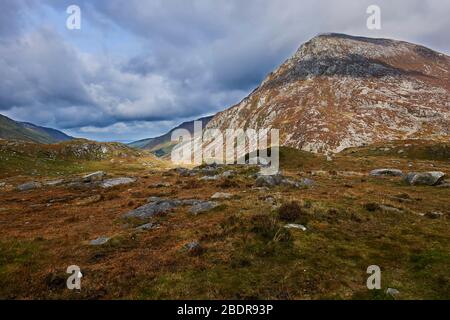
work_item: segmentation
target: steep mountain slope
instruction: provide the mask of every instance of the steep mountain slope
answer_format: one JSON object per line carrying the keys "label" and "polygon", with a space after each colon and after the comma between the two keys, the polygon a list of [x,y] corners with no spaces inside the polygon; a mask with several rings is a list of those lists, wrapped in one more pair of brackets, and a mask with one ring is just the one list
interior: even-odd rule
{"label": "steep mountain slope", "polygon": [[[173,143],[171,143],[171,136],[172,132],[178,129],[186,129],[193,134],[194,126],[194,121],[188,121],[190,122],[185,122],[169,131],[169,132],[163,135],[158,137],[141,140],[127,144],[131,147],[142,149],[149,150],[154,153],[161,156],[169,153],[173,146]],[[207,117],[201,118],[195,121],[201,121],[204,128],[214,116],[209,116]]]}
{"label": "steep mountain slope", "polygon": [[73,138],[60,131],[53,129],[34,125],[34,124],[22,122],[18,122],[0,114],[0,138],[7,140],[19,140],[31,142],[44,143],[55,143],[59,142],[72,140]]}
{"label": "steep mountain slope", "polygon": [[276,70],[267,76],[260,86],[240,103],[216,115],[208,124],[207,128],[275,128],[280,130],[280,144],[318,153],[339,152],[346,148],[380,141],[410,139],[425,139],[448,140],[450,132],[450,57],[421,46],[405,42],[385,39],[375,39],[336,34],[327,34],[318,36],[301,46],[296,53]]}

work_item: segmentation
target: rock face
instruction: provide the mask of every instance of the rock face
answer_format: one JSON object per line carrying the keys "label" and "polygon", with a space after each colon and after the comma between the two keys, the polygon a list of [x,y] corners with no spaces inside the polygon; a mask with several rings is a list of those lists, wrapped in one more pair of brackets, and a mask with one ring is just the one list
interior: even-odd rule
{"label": "rock face", "polygon": [[407,174],[404,179],[408,184],[413,185],[423,185],[434,186],[439,184],[444,178],[445,177],[445,173],[441,172],[429,172],[417,173],[413,172]]}
{"label": "rock face", "polygon": [[223,131],[228,128],[276,128],[280,130],[280,145],[321,153],[339,152],[346,148],[382,141],[410,138],[424,138],[449,140],[450,131],[450,57],[418,45],[400,41],[355,37],[339,34],[319,35],[300,47],[296,53],[263,81],[259,87],[238,104],[216,115],[205,128],[218,128]]}

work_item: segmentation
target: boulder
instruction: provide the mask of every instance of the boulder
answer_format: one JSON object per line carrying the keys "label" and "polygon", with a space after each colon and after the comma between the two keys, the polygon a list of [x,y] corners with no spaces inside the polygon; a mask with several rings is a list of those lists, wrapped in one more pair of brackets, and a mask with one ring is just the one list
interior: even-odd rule
{"label": "boulder", "polygon": [[380,176],[402,176],[403,174],[404,173],[400,170],[396,169],[375,169],[370,172],[370,175],[373,176],[377,177]]}
{"label": "boulder", "polygon": [[233,177],[235,173],[233,170],[230,170],[226,171],[222,173],[222,177],[227,178]]}
{"label": "boulder", "polygon": [[101,237],[100,237],[94,240],[90,241],[90,245],[94,246],[98,246],[106,244],[110,239],[110,238],[103,236]]}
{"label": "boulder", "polygon": [[149,203],[131,211],[124,215],[125,218],[139,218],[144,219],[152,217],[158,214],[166,213],[178,207],[183,206],[192,205],[194,206],[203,202],[199,200],[192,199],[178,200],[164,199],[157,197],[150,197],[148,200]]}
{"label": "boulder", "polygon": [[153,223],[148,223],[143,225],[142,225],[135,228],[137,230],[143,231],[148,230],[156,229],[160,227],[157,224]]}
{"label": "boulder", "polygon": [[233,197],[233,195],[228,193],[227,193],[217,192],[219,193],[215,193],[212,197],[211,195],[211,199],[229,199]]}
{"label": "boulder", "polygon": [[433,186],[440,184],[443,180],[445,176],[445,173],[436,171],[431,171],[433,172],[425,172],[419,173],[413,172],[409,173],[404,177],[404,181],[410,185],[414,186],[418,185],[422,185]]}
{"label": "boulder", "polygon": [[101,187],[104,188],[110,188],[121,185],[130,184],[136,182],[136,179],[127,177],[123,177],[119,178],[109,179],[102,182]]}
{"label": "boulder", "polygon": [[86,175],[82,177],[83,182],[87,183],[94,182],[102,181],[103,179],[106,175],[106,173],[102,171],[96,171],[98,172],[91,173]]}
{"label": "boulder", "polygon": [[279,175],[266,175],[258,176],[255,183],[257,187],[273,187],[279,185],[283,182],[283,176],[278,174]]}
{"label": "boulder", "polygon": [[300,188],[310,186],[314,184],[313,180],[305,178],[299,181],[284,177],[282,175],[278,174],[276,175],[262,175],[257,177],[256,182],[256,187],[272,187],[281,185],[294,187],[296,188]]}
{"label": "boulder", "polygon": [[398,290],[394,288],[387,288],[385,293],[388,295],[392,296],[393,298],[397,297],[400,293],[399,290]]}
{"label": "boulder", "polygon": [[201,202],[194,204],[191,208],[189,212],[192,214],[196,215],[201,213],[209,211],[215,208],[219,205],[217,202],[209,201],[205,201],[207,202]]}
{"label": "boulder", "polygon": [[18,186],[17,185],[17,190],[22,191],[27,191],[37,189],[41,187],[42,187],[41,183],[37,182],[29,182],[22,184]]}
{"label": "boulder", "polygon": [[174,209],[182,204],[182,202],[178,200],[161,200],[163,201],[153,202],[142,206],[125,214],[124,217],[129,218],[139,218],[144,219],[152,217],[158,214],[166,213]]}

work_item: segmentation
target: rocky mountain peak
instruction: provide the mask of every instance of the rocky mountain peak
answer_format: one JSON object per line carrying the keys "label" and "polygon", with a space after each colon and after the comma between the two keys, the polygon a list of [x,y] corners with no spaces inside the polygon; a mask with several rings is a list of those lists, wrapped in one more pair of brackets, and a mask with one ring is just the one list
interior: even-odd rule
{"label": "rocky mountain peak", "polygon": [[450,123],[450,57],[422,46],[406,42],[386,39],[376,39],[337,34],[323,34],[315,37],[301,46],[295,54],[267,77],[260,86],[239,104],[216,115],[208,125],[209,128],[259,128],[264,127],[281,129],[281,144],[314,152],[338,152],[348,147],[358,146],[374,142],[411,138],[448,139]]}

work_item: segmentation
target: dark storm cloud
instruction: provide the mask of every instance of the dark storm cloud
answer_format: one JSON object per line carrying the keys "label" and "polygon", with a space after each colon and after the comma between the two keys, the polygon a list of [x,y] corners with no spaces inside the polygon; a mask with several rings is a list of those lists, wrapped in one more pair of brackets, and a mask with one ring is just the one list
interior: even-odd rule
{"label": "dark storm cloud", "polygon": [[[450,27],[448,16],[450,2],[437,0],[419,1],[376,1],[382,10],[382,31],[369,31],[366,27],[366,8],[374,1],[348,0],[339,1],[255,0],[242,1],[232,0],[147,0],[49,1],[3,0],[0,4],[0,112],[20,119],[71,130],[89,137],[104,137],[109,134],[137,138],[143,138],[178,122],[219,111],[237,102],[261,82],[264,76],[290,56],[302,42],[321,32],[340,32],[377,37],[388,37],[421,43],[438,50],[449,52],[448,34]],[[74,3],[82,7],[83,26],[76,36],[64,29],[65,8]],[[56,22],[54,15],[61,18]]]}

